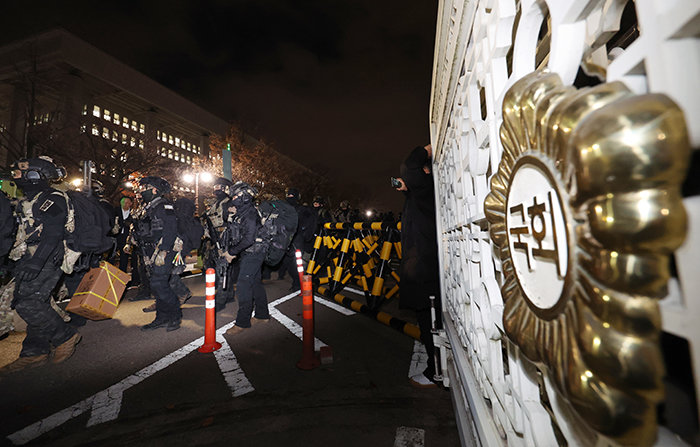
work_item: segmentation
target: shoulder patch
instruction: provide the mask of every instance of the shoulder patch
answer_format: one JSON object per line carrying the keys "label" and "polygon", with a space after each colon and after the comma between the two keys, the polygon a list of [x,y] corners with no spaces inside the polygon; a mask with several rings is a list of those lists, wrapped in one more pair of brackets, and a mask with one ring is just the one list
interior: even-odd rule
{"label": "shoulder patch", "polygon": [[46,199],[39,208],[42,212],[46,212],[54,203],[52,200]]}
{"label": "shoulder patch", "polygon": [[173,206],[174,205],[166,204],[164,206],[165,209],[172,210],[174,209]]}

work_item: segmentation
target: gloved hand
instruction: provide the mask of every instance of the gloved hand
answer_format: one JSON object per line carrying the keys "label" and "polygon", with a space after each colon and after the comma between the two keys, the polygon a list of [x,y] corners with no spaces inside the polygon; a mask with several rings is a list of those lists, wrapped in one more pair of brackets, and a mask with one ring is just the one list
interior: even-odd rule
{"label": "gloved hand", "polygon": [[36,279],[43,268],[34,264],[29,263],[21,267],[21,269],[17,269],[15,277],[19,281],[30,281]]}
{"label": "gloved hand", "polygon": [[223,256],[229,264],[234,260],[236,256],[235,255],[231,255],[228,251],[223,252]]}
{"label": "gloved hand", "polygon": [[160,251],[159,251],[155,259],[154,264],[157,266],[162,266],[165,264],[165,260],[167,255],[167,251],[163,250],[162,250]]}
{"label": "gloved hand", "polygon": [[178,238],[176,238],[173,247],[173,251],[178,252],[182,251],[184,245],[182,239]]}

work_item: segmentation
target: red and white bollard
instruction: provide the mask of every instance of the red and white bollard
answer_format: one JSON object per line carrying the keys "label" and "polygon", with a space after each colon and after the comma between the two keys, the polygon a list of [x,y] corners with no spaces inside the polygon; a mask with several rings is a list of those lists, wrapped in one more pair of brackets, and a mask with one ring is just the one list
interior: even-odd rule
{"label": "red and white bollard", "polygon": [[206,270],[206,302],[205,306],[206,310],[205,319],[205,332],[204,343],[198,350],[199,352],[208,353],[218,350],[222,345],[216,341],[216,328],[215,305],[215,271],[212,267]]}
{"label": "red and white bollard", "polygon": [[296,249],[295,253],[296,263],[299,277],[300,285],[303,283],[304,270],[302,256],[301,250]]}
{"label": "red and white bollard", "polygon": [[312,277],[309,275],[302,275],[301,289],[303,304],[303,321],[302,325],[303,331],[303,348],[302,359],[297,363],[297,367],[304,370],[310,370],[319,366],[320,361],[315,352],[314,333],[313,299],[312,286]]}

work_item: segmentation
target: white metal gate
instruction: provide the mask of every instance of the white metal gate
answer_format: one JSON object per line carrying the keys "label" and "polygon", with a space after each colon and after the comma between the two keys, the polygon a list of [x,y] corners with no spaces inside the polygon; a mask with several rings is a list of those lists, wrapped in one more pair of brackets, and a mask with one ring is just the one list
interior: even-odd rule
{"label": "white metal gate", "polygon": [[[501,288],[509,289],[508,271],[518,270],[517,258],[502,260],[503,251],[514,253],[512,242],[494,240],[499,214],[485,205],[505,153],[510,158],[509,147],[520,143],[501,140],[504,102],[519,117],[527,107],[546,109],[542,101],[559,102],[561,95],[576,95],[579,88],[598,85],[599,96],[613,99],[655,93],[667,95],[684,115],[692,159],[683,158],[682,147],[670,164],[688,163],[690,178],[698,175],[698,151],[700,143],[700,2],[696,0],[493,0],[487,1],[441,0],[438,18],[430,116],[436,186],[444,319],[450,346],[448,370],[463,434],[473,430],[483,445],[614,445],[618,442],[653,445],[683,445],[677,434],[697,441],[697,395],[700,385],[700,309],[697,293],[700,288],[700,197],[696,181],[686,182],[682,203],[688,216],[685,243],[673,253],[675,264],[665,297],[656,296],[640,283],[648,272],[629,272],[625,299],[629,306],[648,305],[643,321],[655,326],[655,315],[660,313],[662,348],[668,374],[660,396],[638,383],[623,369],[635,360],[619,358],[620,376],[601,381],[602,386],[643,397],[651,410],[631,423],[624,414],[612,414],[612,427],[600,429],[608,420],[591,421],[597,418],[560,385],[572,378],[558,377],[571,370],[544,360],[557,346],[520,346],[504,324],[504,309],[508,314]],[[670,233],[683,233],[682,206],[667,197],[679,192],[681,175],[647,193],[660,195],[664,205],[644,213],[656,212]],[[547,196],[533,192],[547,167],[531,168],[529,174],[508,177],[536,207]],[[607,240],[589,224],[579,225],[584,218],[571,211],[572,228],[585,228],[598,237],[596,250],[617,258],[616,239]],[[546,302],[552,289],[568,287],[546,277],[532,279],[530,288]],[[568,202],[587,186],[574,185],[563,200],[559,218],[566,223]],[[657,252],[677,248],[671,236],[653,235]],[[599,337],[583,334],[582,325],[568,324],[575,340],[589,337],[593,347],[602,344]],[[619,110],[638,117],[646,103],[632,102]],[[657,333],[646,340],[637,329],[624,343],[655,342]],[[529,303],[535,311],[548,316],[557,305]],[[663,416],[656,429],[656,403],[666,401]],[[661,165],[659,154],[645,161],[652,167]],[[585,370],[579,379],[584,382],[598,373]],[[655,130],[659,141],[667,137],[667,129]],[[556,164],[566,181],[570,169]],[[633,353],[652,351],[619,350],[618,357]],[[512,228],[507,210],[502,227]],[[646,133],[658,120],[640,125]],[[531,167],[541,162],[536,154],[530,157]],[[566,226],[552,217],[553,228]],[[609,227],[614,226],[612,214],[607,215]],[[552,75],[532,74],[539,69]],[[683,121],[674,114],[671,123]],[[516,159],[506,170],[512,173]],[[546,141],[530,135],[531,141]],[[668,148],[658,141],[656,148]],[[531,79],[529,91],[523,86]],[[519,102],[512,99],[520,91]],[[603,301],[611,298],[601,292]]]}

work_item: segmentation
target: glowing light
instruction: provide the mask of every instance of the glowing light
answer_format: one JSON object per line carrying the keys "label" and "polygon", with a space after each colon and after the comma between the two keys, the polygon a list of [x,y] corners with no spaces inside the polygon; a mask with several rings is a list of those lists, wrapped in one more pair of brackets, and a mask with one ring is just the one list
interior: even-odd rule
{"label": "glowing light", "polygon": [[603,301],[608,302],[610,301],[610,297],[607,295],[603,295],[602,297]]}
{"label": "glowing light", "polygon": [[125,182],[124,186],[129,189],[132,189],[134,185],[133,184],[132,182],[128,181],[126,182]]}
{"label": "glowing light", "polygon": [[188,183],[192,183],[195,179],[195,176],[191,174],[188,173],[183,175],[183,180]]}
{"label": "glowing light", "polygon": [[204,182],[209,182],[213,180],[213,176],[208,172],[202,172],[200,175],[200,179]]}
{"label": "glowing light", "polygon": [[76,187],[80,187],[82,185],[83,181],[82,179],[78,178],[71,180],[71,184]]}
{"label": "glowing light", "polygon": [[599,348],[601,344],[601,340],[599,337],[595,337],[593,340],[593,345],[594,349],[598,349]]}
{"label": "glowing light", "polygon": [[367,210],[365,213],[367,217],[371,217],[373,213],[371,210]]}

